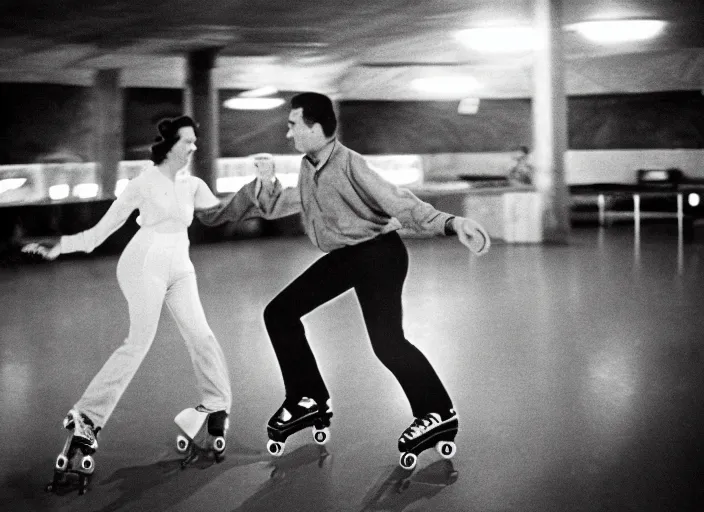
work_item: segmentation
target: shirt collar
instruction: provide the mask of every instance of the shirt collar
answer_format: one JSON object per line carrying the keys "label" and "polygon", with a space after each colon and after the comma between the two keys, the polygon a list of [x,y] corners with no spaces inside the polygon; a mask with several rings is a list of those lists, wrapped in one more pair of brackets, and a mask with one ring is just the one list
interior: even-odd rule
{"label": "shirt collar", "polygon": [[331,156],[336,145],[336,138],[333,138],[314,155],[310,155],[306,154],[304,157],[314,168],[317,171],[321,170],[329,160]]}

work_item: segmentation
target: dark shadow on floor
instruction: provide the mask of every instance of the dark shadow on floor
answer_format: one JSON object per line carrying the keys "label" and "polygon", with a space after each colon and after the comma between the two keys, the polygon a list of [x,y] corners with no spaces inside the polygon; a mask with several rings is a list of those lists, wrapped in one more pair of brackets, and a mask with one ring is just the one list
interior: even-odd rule
{"label": "dark shadow on floor", "polygon": [[[306,444],[291,452],[271,460],[267,468],[269,472],[269,479],[263,484],[233,512],[278,511],[290,511],[293,498],[300,510],[331,510],[335,502],[331,500],[328,485],[329,470],[332,464],[332,456],[325,447],[313,444]],[[306,508],[300,508],[302,501]]]}
{"label": "dark shadow on floor", "polygon": [[127,467],[117,470],[109,477],[98,482],[102,486],[108,486],[117,483],[121,496],[98,512],[106,512],[133,510],[168,510],[187,499],[215,478],[232,468],[262,462],[270,457],[264,452],[257,452],[228,439],[229,444],[224,460],[218,463],[210,454],[204,454],[185,468],[180,467],[183,456],[179,456],[147,465]]}
{"label": "dark shadow on floor", "polygon": [[395,512],[400,512],[407,510],[410,506],[432,498],[448,486],[454,484],[458,478],[458,473],[455,469],[451,460],[440,460],[413,473],[398,466],[387,468],[376,484],[370,490],[365,497],[360,512],[380,511]]}

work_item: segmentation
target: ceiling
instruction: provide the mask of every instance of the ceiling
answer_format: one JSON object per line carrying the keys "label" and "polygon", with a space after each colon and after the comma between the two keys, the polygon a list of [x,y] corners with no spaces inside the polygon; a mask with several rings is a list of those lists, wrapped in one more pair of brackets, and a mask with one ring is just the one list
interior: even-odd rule
{"label": "ceiling", "polygon": [[[476,95],[482,97],[528,97],[531,93],[532,55],[486,56],[465,48],[452,36],[455,30],[508,22],[529,24],[533,18],[533,2],[528,0],[261,0],[90,0],[4,0],[0,8],[0,82],[42,82],[91,85],[95,70],[121,68],[124,87],[183,87],[185,75],[185,53],[198,48],[220,47],[214,78],[217,87],[243,89],[271,85],[283,90],[319,90],[346,99],[445,99],[414,91],[409,85],[413,77],[472,74],[484,85]],[[562,0],[567,93],[582,94],[704,88],[704,0]],[[653,42],[605,47],[586,42],[568,26],[573,23],[588,20],[635,17],[657,18],[669,21],[664,33]]]}

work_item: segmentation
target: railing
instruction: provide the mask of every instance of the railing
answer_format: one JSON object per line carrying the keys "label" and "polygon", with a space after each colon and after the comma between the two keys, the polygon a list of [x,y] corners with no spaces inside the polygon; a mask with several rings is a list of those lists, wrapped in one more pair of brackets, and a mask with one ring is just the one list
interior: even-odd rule
{"label": "railing", "polygon": [[[128,180],[138,175],[143,169],[152,163],[147,160],[142,161],[123,161],[119,163],[115,190],[109,196],[100,190],[96,163],[63,163],[10,165],[0,166],[0,206],[10,206],[40,204],[54,204],[111,199],[119,195],[127,184]],[[419,155],[376,155],[366,157],[370,165],[386,179],[398,185],[410,187],[420,185],[423,180],[422,160]],[[220,193],[235,192],[255,177],[256,173],[252,159],[247,157],[218,158],[215,192]],[[274,155],[277,175],[284,187],[295,186],[297,182],[301,155]]]}

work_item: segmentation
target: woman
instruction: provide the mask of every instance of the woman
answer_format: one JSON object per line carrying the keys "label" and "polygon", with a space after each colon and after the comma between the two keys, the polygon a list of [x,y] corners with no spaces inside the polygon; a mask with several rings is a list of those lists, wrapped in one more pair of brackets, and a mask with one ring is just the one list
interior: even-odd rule
{"label": "woman", "polygon": [[29,243],[22,251],[37,253],[51,260],[62,254],[80,251],[90,253],[123,224],[135,209],[139,209],[141,227],[125,248],[117,265],[118,283],[128,303],[130,322],[129,333],[123,345],[116,349],[63,421],[66,428],[73,431],[71,445],[78,443],[84,452],[93,453],[98,447],[96,435],[105,425],[150,348],[155,336],[162,306],[165,301],[185,341],[194,367],[202,401],[196,409],[207,419],[209,434],[224,437],[231,403],[231,392],[228,372],[223,353],[208,324],[199,298],[194,268],[188,254],[189,244],[187,229],[192,222],[194,210],[216,206],[220,202],[201,179],[179,172],[187,165],[196,148],[196,124],[189,116],[162,120],[158,126],[159,136],[151,149],[153,164],[131,181],[94,228],[69,236],[63,236],[52,248]]}

